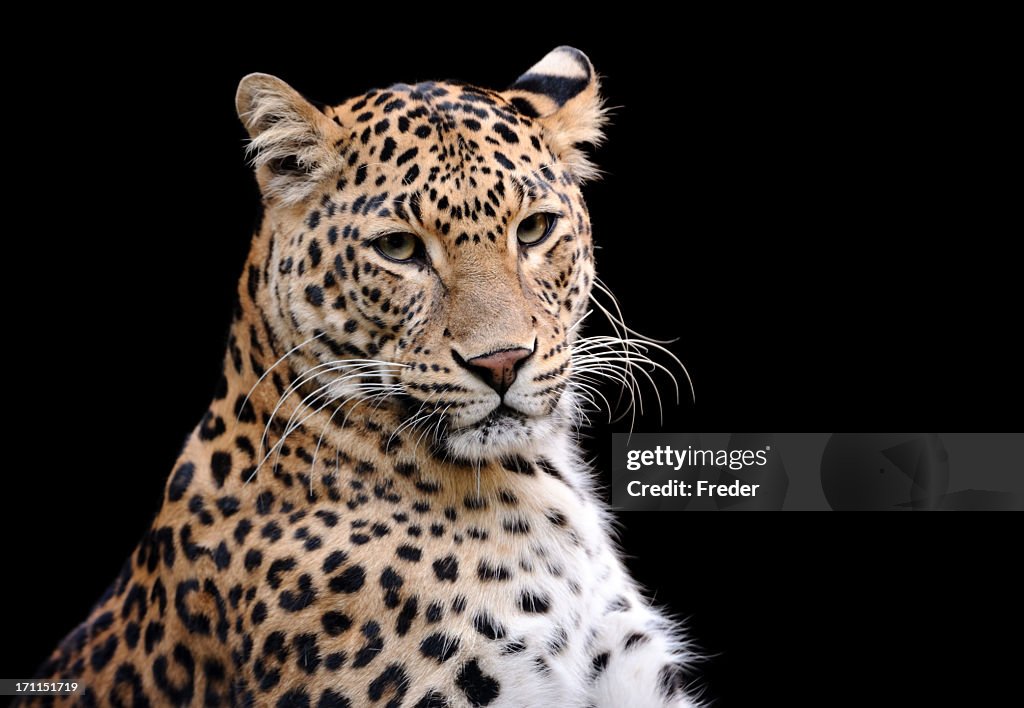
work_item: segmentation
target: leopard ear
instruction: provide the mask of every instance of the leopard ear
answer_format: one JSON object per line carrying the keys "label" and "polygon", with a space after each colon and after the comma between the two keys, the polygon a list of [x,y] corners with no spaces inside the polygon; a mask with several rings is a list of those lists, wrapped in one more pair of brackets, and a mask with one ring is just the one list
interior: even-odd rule
{"label": "leopard ear", "polygon": [[598,176],[599,172],[579,146],[585,144],[598,145],[603,138],[602,128],[607,119],[599,91],[599,79],[590,61],[584,53],[572,47],[562,46],[553,50],[516,80],[504,95],[521,113],[538,119],[544,129],[548,143],[562,162],[566,164],[579,181],[583,181]]}
{"label": "leopard ear", "polygon": [[284,204],[294,204],[309,196],[319,183],[335,174],[342,165],[338,154],[342,135],[338,126],[281,79],[267,74],[254,73],[246,76],[240,82],[236,95],[236,109],[251,138],[247,151],[265,197],[275,199]]}

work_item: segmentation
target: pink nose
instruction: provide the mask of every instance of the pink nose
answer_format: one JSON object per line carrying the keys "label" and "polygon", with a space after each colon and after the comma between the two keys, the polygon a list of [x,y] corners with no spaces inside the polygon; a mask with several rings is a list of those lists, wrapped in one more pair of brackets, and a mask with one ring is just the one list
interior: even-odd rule
{"label": "pink nose", "polygon": [[523,348],[513,348],[490,353],[469,359],[465,362],[465,366],[486,382],[501,395],[505,393],[515,380],[517,371],[522,362],[532,354],[531,350]]}

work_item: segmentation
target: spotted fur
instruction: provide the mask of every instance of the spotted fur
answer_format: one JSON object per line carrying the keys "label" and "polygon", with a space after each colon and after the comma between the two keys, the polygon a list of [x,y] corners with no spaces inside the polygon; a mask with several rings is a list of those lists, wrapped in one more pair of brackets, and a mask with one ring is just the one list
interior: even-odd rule
{"label": "spotted fur", "polygon": [[[688,654],[676,628],[641,595],[617,556],[605,512],[573,439],[577,393],[572,356],[594,277],[591,227],[579,185],[595,173],[580,144],[598,142],[604,117],[593,65],[579,50],[560,46],[503,92],[446,82],[391,86],[320,110],[274,76],[251,75],[242,80],[236,98],[266,209],[241,279],[221,386],[169,476],[161,511],[122,571],[87,619],[64,640],[38,674],[81,682],[76,705],[239,705],[294,707],[687,706],[683,685]],[[395,230],[415,234],[424,246],[419,258],[399,263],[379,252],[377,238]],[[526,247],[515,239],[520,222],[539,211],[558,216],[549,235]],[[498,387],[476,363],[507,351],[523,352]]]}

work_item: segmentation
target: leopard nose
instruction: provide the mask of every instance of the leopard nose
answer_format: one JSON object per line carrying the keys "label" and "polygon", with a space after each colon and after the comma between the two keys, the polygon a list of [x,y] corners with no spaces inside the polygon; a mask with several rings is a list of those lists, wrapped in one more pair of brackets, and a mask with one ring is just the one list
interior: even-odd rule
{"label": "leopard nose", "polygon": [[466,360],[453,350],[453,357],[457,363],[469,370],[503,396],[515,380],[517,372],[528,357],[532,355],[533,350],[524,348],[509,348],[474,357]]}

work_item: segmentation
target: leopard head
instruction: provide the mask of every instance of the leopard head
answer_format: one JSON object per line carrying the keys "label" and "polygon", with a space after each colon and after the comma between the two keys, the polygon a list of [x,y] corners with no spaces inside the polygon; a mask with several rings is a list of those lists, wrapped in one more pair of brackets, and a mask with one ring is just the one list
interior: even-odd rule
{"label": "leopard head", "polygon": [[449,454],[474,461],[527,452],[537,441],[570,422],[575,413],[572,353],[594,279],[591,225],[579,186],[596,173],[580,146],[599,142],[604,118],[596,74],[588,58],[575,48],[558,47],[502,92],[449,82],[431,82],[374,90],[334,106],[316,107],[278,78],[256,73],[242,79],[235,103],[251,139],[249,148],[265,206],[261,261],[264,278],[253,304],[272,325],[281,349],[294,349],[292,367],[324,393],[316,403],[394,405],[410,430],[430,426]]}

